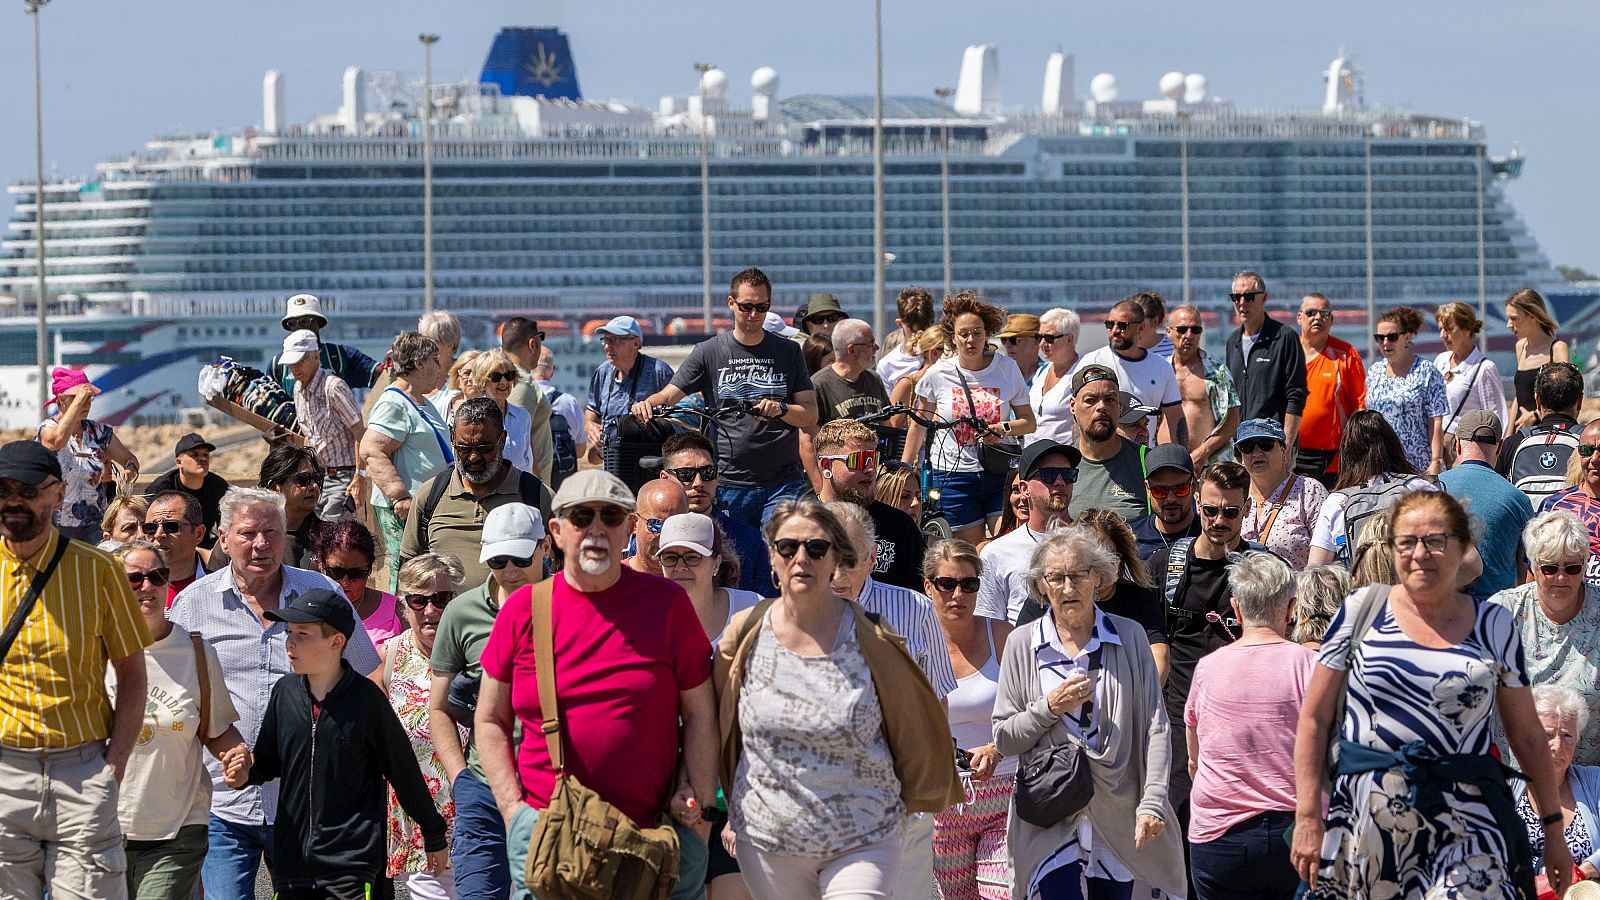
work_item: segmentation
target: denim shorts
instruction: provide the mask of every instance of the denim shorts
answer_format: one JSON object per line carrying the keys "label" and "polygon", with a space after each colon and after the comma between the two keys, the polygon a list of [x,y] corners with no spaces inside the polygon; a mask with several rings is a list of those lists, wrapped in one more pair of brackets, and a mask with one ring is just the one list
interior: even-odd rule
{"label": "denim shorts", "polygon": [[1001,516],[1004,499],[1004,477],[979,471],[964,472],[933,470],[932,477],[933,484],[941,489],[941,505],[949,525],[955,530],[982,523],[989,518]]}

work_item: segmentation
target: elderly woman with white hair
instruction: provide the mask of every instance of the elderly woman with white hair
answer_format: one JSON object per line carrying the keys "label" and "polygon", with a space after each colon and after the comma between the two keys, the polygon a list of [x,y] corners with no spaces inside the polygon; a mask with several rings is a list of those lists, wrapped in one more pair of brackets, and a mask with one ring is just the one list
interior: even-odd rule
{"label": "elderly woman with white hair", "polygon": [[1064,444],[1071,444],[1073,435],[1073,419],[1067,407],[1071,373],[1076,368],[1081,357],[1077,349],[1080,321],[1077,312],[1061,308],[1053,308],[1041,314],[1038,334],[1040,359],[1044,364],[1031,382],[1029,398],[1036,417],[1036,431],[1024,438],[1024,443],[1048,438]]}
{"label": "elderly woman with white hair", "polygon": [[1239,639],[1198,661],[1185,710],[1190,773],[1193,780],[1189,829],[1191,872],[1197,900],[1226,897],[1271,900],[1292,898],[1300,881],[1281,836],[1293,823],[1296,798],[1293,753],[1299,713],[1317,654],[1285,636],[1298,588],[1294,574],[1282,559],[1269,552],[1247,551],[1227,567],[1232,609],[1241,626]]}
{"label": "elderly woman with white hair", "polygon": [[[1590,719],[1589,703],[1580,692],[1566,686],[1543,684],[1532,688],[1535,710],[1546,735],[1560,785],[1560,799],[1563,818],[1562,834],[1578,870],[1573,880],[1600,880],[1600,767],[1574,764],[1573,759],[1579,735],[1585,731]],[[1527,830],[1537,870],[1543,867],[1545,832],[1529,799],[1527,783],[1519,780],[1514,785],[1516,809]]]}
{"label": "elderly woman with white hair", "polygon": [[[1557,684],[1574,688],[1586,700],[1591,716],[1600,709],[1600,694],[1594,687],[1600,684],[1600,589],[1585,585],[1584,574],[1590,556],[1590,537],[1584,524],[1572,512],[1552,511],[1535,516],[1523,529],[1523,549],[1532,573],[1532,581],[1497,593],[1488,599],[1509,609],[1523,642],[1528,676],[1533,684]],[[1600,765],[1600,734],[1584,731],[1578,734],[1574,760],[1581,765]],[[1504,746],[1503,736],[1497,731],[1497,740]]]}
{"label": "elderly woman with white hair", "polygon": [[[1089,527],[1073,524],[1041,539],[1028,568],[1029,593],[1048,604],[1047,615],[1013,632],[1005,644],[993,718],[996,748],[1003,757],[1020,757],[1022,772],[1008,818],[1008,850],[1012,873],[1011,897],[1044,900],[1127,900],[1136,883],[1174,897],[1186,895],[1183,849],[1168,791],[1170,756],[1169,727],[1160,681],[1144,628],[1129,619],[1104,613],[1095,606],[1099,588],[1117,577],[1118,559]],[[1086,805],[1056,822],[1040,822],[1038,812],[1021,808],[1030,767],[1070,754],[1074,746],[1091,775],[1093,789]]]}

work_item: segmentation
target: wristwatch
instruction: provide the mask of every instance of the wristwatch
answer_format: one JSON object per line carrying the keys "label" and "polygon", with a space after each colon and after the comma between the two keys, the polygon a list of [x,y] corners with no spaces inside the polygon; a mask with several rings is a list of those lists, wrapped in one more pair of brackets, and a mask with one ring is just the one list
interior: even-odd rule
{"label": "wristwatch", "polygon": [[777,418],[781,418],[785,416],[789,410],[790,406],[788,402],[779,400],[780,411]]}

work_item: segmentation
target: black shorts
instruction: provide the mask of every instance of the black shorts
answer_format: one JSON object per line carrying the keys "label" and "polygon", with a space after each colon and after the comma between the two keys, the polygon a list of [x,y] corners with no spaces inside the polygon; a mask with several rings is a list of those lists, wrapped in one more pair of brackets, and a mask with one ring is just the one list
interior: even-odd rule
{"label": "black shorts", "polygon": [[729,855],[723,844],[722,834],[727,825],[727,812],[722,810],[715,810],[707,817],[712,826],[708,840],[708,859],[705,879],[705,883],[709,885],[717,878],[726,875],[740,873],[740,868],[736,859]]}

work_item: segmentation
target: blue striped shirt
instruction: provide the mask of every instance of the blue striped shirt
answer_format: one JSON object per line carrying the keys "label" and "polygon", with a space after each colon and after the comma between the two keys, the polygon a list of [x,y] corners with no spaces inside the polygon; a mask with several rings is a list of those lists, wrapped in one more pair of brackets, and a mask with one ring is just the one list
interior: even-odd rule
{"label": "blue striped shirt", "polygon": [[898,634],[906,638],[909,653],[923,671],[937,695],[942,698],[955,690],[957,684],[944,635],[935,617],[931,601],[926,596],[908,589],[885,584],[869,577],[856,600],[868,612],[880,616]]}

